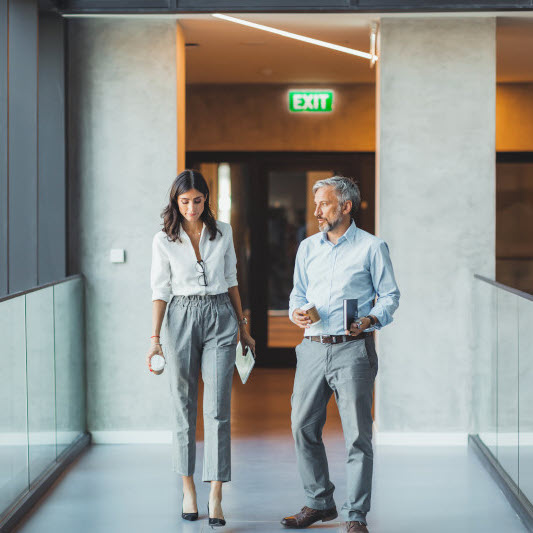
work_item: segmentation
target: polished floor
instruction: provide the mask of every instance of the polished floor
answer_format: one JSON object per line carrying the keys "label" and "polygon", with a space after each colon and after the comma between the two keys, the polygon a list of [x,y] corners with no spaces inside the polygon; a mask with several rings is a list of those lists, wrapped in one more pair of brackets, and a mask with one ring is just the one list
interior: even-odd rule
{"label": "polished floor", "polygon": [[[210,532],[206,517],[207,486],[196,477],[201,517],[195,524],[180,519],[181,491],[177,476],[171,472],[170,445],[93,445],[56,483],[49,494],[19,528],[23,533],[74,532],[79,533]],[[473,453],[465,447],[417,447],[377,446],[376,454],[372,511],[368,516],[370,532],[375,533],[522,532],[526,530],[504,497]],[[296,471],[294,450],[289,426],[291,370],[257,370],[246,387],[236,383],[233,400],[234,434],[232,445],[233,480],[225,486],[223,506],[228,524],[220,532],[274,532],[283,530],[279,523],[280,517],[299,511],[304,498]],[[341,506],[344,493],[344,445],[334,402],[331,402],[324,438],[329,457],[331,478],[336,486],[337,506]],[[340,531],[340,522],[316,523],[312,529]],[[202,459],[202,443],[198,442],[198,461]],[[199,462],[197,472],[202,470]]]}

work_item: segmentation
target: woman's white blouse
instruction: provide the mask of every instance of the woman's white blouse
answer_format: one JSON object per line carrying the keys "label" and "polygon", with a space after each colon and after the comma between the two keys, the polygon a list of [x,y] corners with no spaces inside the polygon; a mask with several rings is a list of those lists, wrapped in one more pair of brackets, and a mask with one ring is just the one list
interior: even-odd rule
{"label": "woman's white blouse", "polygon": [[171,242],[164,231],[160,231],[154,235],[152,246],[151,283],[152,293],[152,300],[163,300],[168,303],[172,295],[210,295],[224,293],[230,288],[237,285],[236,256],[233,242],[232,227],[228,224],[217,220],[217,226],[222,234],[217,232],[216,238],[211,241],[209,232],[204,223],[201,234],[199,245],[200,254],[205,266],[205,274],[207,278],[207,286],[203,286],[198,282],[202,272],[198,270],[197,261],[193,246],[187,234],[181,228],[180,235],[181,243],[177,241]]}

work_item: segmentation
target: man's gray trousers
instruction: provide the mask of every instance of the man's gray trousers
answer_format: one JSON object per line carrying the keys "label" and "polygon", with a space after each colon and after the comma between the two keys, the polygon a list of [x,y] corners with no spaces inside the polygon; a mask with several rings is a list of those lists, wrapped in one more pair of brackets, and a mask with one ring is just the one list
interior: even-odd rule
{"label": "man's gray trousers", "polygon": [[347,498],[341,510],[344,520],[366,522],[366,515],[370,508],[373,464],[372,433],[372,408],[373,386],[378,367],[378,363],[373,336],[337,344],[323,344],[305,339],[296,347],[297,365],[292,398],[292,429],[295,442],[298,468],[305,490],[307,507],[323,510],[335,506],[333,497],[334,485],[330,482],[326,453],[322,438],[322,430],[326,420],[327,403],[334,394],[339,409],[347,452]]}
{"label": "man's gray trousers", "polygon": [[168,306],[167,315],[167,342],[163,349],[167,361],[170,386],[174,409],[173,454],[173,468],[178,474],[189,476],[194,474],[196,454],[196,424],[199,374],[201,369],[204,386],[203,405],[204,427],[204,457],[202,481],[229,481],[231,477],[230,436],[230,409],[232,381],[235,361],[238,327],[236,315],[227,293],[210,296],[174,296]]}

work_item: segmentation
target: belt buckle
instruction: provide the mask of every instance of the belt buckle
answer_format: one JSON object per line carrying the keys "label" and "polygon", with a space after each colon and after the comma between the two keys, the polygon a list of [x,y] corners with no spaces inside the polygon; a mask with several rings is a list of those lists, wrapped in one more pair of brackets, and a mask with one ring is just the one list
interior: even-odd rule
{"label": "belt buckle", "polygon": [[329,343],[331,343],[331,336],[329,335],[320,335],[320,343],[323,344],[327,344],[328,342],[324,340],[329,338]]}

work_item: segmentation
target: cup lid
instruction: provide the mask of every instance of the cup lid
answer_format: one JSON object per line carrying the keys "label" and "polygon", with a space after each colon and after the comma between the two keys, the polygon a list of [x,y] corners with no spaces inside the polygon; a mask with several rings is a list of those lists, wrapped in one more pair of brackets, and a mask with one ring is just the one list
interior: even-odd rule
{"label": "cup lid", "polygon": [[164,357],[158,354],[154,354],[151,359],[151,366],[154,371],[159,371],[163,369],[165,367],[166,361]]}
{"label": "cup lid", "polygon": [[302,311],[306,311],[314,307],[316,307],[314,303],[308,303],[306,304],[300,308]]}

